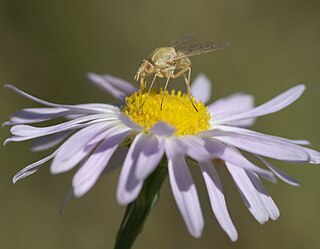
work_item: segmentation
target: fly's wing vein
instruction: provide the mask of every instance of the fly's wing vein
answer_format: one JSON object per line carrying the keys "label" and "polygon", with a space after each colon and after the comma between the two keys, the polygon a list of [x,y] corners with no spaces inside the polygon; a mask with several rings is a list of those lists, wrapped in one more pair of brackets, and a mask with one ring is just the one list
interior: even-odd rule
{"label": "fly's wing vein", "polygon": [[194,33],[188,33],[190,34],[186,34],[171,42],[168,46],[176,49],[176,51],[180,51],[185,50],[189,47],[191,42],[194,38],[196,34]]}
{"label": "fly's wing vein", "polygon": [[203,43],[194,45],[189,47],[185,50],[183,50],[179,51],[179,55],[172,59],[173,60],[175,61],[182,58],[195,56],[212,52],[220,50],[227,47],[232,44],[229,42],[206,42],[208,43]]}

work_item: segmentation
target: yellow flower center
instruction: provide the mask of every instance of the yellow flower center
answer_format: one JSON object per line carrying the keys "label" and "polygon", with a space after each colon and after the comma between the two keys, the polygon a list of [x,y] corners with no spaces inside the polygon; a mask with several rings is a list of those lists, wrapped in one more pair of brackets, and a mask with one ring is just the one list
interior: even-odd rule
{"label": "yellow flower center", "polygon": [[172,89],[171,93],[165,92],[162,108],[160,107],[163,94],[163,90],[158,93],[152,91],[148,97],[146,92],[141,94],[137,92],[126,98],[126,105],[122,111],[133,121],[143,127],[147,131],[158,122],[161,121],[165,122],[172,126],[176,129],[175,135],[180,135],[193,134],[208,130],[210,127],[209,120],[210,122],[210,115],[207,110],[207,108],[201,101],[197,102],[193,100],[195,106],[198,111],[195,110],[188,95],[182,94],[179,90],[176,94]]}

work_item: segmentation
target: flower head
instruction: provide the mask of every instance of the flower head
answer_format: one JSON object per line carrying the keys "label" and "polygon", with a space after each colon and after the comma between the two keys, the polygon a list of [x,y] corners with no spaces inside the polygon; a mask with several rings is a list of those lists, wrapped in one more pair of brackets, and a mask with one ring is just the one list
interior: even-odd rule
{"label": "flower head", "polygon": [[[163,93],[152,92],[145,102],[146,94],[136,93],[136,89],[129,83],[109,75],[88,74],[90,80],[121,101],[121,105],[96,104],[63,105],[40,100],[10,85],[6,86],[15,92],[47,107],[39,108],[27,108],[14,113],[6,125],[12,125],[11,131],[12,135],[4,143],[32,140],[32,150],[39,151],[58,147],[49,156],[27,166],[15,175],[14,182],[34,173],[47,161],[52,160],[50,169],[53,174],[65,172],[79,165],[78,169],[73,178],[72,185],[73,194],[78,197],[87,193],[96,182],[102,173],[112,169],[119,159],[123,160],[117,191],[117,199],[120,204],[129,204],[137,198],[145,180],[156,168],[164,157],[166,158],[172,192],[189,232],[195,237],[201,237],[204,221],[196,188],[188,167],[189,159],[196,162],[199,166],[207,188],[212,210],[219,223],[232,240],[237,240],[237,232],[229,215],[220,179],[214,165],[216,159],[223,160],[250,212],[262,224],[270,218],[276,220],[279,216],[278,208],[263,186],[260,177],[275,183],[275,176],[291,185],[298,186],[298,182],[268,162],[266,158],[271,158],[289,162],[320,163],[320,153],[301,145],[308,145],[307,141],[290,139],[264,134],[248,129],[257,117],[273,113],[285,108],[299,98],[305,89],[304,85],[295,86],[260,106],[254,108],[252,96],[240,93],[221,99],[207,106],[204,105],[210,99],[210,81],[203,75],[198,76],[192,86],[197,112],[193,107],[188,96],[179,92],[164,93],[163,109],[159,109]],[[37,127],[30,125],[61,117],[65,118],[64,122],[45,127]],[[241,151],[250,152],[268,169],[260,168],[244,156]]]}

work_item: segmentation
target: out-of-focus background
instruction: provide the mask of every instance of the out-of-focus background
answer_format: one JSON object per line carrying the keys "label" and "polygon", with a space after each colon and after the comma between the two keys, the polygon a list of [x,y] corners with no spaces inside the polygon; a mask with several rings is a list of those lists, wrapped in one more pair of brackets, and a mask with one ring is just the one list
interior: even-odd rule
{"label": "out-of-focus background", "polygon": [[[141,61],[155,48],[166,44],[183,34],[193,32],[198,34],[196,42],[209,41],[232,41],[232,46],[222,51],[193,58],[193,78],[199,73],[204,72],[214,83],[212,100],[240,91],[254,94],[257,105],[299,83],[306,83],[307,89],[301,99],[285,110],[258,120],[253,129],[268,133],[293,138],[311,140],[313,147],[320,150],[319,117],[320,97],[320,1],[277,1],[245,0],[215,1],[209,0],[189,1],[122,1],[85,0],[69,1],[24,1],[0,0],[0,84],[11,83],[28,92],[44,99],[61,103],[109,102],[114,100],[90,84],[85,77],[86,72],[109,73],[132,82],[135,72]],[[66,208],[64,216],[59,215],[58,208],[70,186],[73,172],[54,176],[49,174],[49,164],[45,165],[38,173],[14,185],[11,181],[13,175],[24,166],[43,157],[46,153],[32,153],[28,151],[28,143],[10,144],[1,149],[0,188],[0,248],[7,249],[67,248],[90,249],[112,248],[117,230],[125,209],[117,204],[115,194],[119,170],[102,177],[94,188],[81,199],[72,199]],[[159,203],[151,214],[134,248],[246,248],[292,248],[320,248],[320,167],[313,165],[289,164],[280,162],[276,165],[301,180],[301,187],[295,188],[280,182],[275,185],[266,182],[265,186],[280,208],[281,216],[277,222],[269,222],[262,226],[255,221],[243,204],[229,176],[222,167],[220,171],[231,215],[239,233],[239,240],[233,244],[220,228],[211,212],[202,179],[197,168],[192,169],[200,196],[206,223],[202,239],[195,240],[187,232],[172,196],[168,181],[163,186]],[[39,106],[5,89],[0,90],[0,122],[7,120],[10,114],[19,108]],[[1,141],[9,136],[8,128],[1,128]]]}

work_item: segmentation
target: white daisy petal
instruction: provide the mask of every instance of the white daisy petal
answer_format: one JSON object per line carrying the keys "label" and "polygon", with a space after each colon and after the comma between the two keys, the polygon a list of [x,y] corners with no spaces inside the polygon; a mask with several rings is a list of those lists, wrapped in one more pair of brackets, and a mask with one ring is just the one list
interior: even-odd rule
{"label": "white daisy petal", "polygon": [[186,225],[190,234],[196,238],[198,238],[201,236],[204,225],[204,221],[199,201],[197,192],[190,173],[185,160],[183,156],[178,154],[176,157],[170,157],[168,161],[169,176],[171,187],[175,200]]}
{"label": "white daisy petal", "polygon": [[[210,139],[208,138],[202,138],[205,144],[199,144],[194,147],[195,151],[200,150],[201,146],[203,151],[204,149],[209,155],[213,155],[210,160],[214,158],[219,158],[224,161],[228,161],[239,167],[252,171],[258,174],[271,182],[275,182],[274,175],[269,171],[256,166],[244,157],[238,150],[234,148]],[[207,161],[201,159],[208,157],[204,156],[203,158],[199,152],[199,158],[193,157],[198,161]],[[190,153],[188,149],[185,149],[191,158],[196,153]]]}
{"label": "white daisy petal", "polygon": [[62,132],[55,134],[54,134],[47,136],[37,138],[33,140],[32,139],[31,150],[36,152],[46,150],[52,148],[61,143],[65,140],[65,138],[69,136],[72,133],[69,131],[64,131],[66,132]]}
{"label": "white daisy petal", "polygon": [[69,170],[75,166],[91,152],[99,141],[95,141],[97,142],[89,145],[89,142],[106,130],[105,125],[100,123],[98,124],[92,125],[83,129],[79,131],[73,135],[63,144],[61,146],[58,150],[57,154],[54,159],[51,165],[51,172],[54,174],[65,172]]}
{"label": "white daisy petal", "polygon": [[199,74],[193,81],[191,85],[191,91],[193,96],[194,96],[197,101],[202,101],[204,104],[208,102],[211,96],[211,91],[212,85],[210,81],[206,76],[205,74]]}
{"label": "white daisy petal", "polygon": [[280,214],[279,210],[272,198],[270,196],[265,189],[261,181],[258,176],[254,173],[249,171],[246,171],[246,173],[250,179],[255,188],[269,216],[272,220],[276,220],[279,218]]}
{"label": "white daisy petal", "polygon": [[[42,100],[27,93],[26,93],[10,84],[7,84],[3,86],[7,88],[8,88],[15,92],[16,93],[33,101],[46,106],[61,108],[70,110],[76,112],[85,113],[87,114],[94,113],[98,112],[95,109],[83,106],[72,105],[68,105],[58,104]],[[107,106],[112,110],[114,110],[119,109],[112,105],[104,105]]]}
{"label": "white daisy petal", "polygon": [[166,123],[164,122],[158,122],[150,129],[150,133],[155,135],[162,136],[172,136],[175,131],[175,129]]}
{"label": "white daisy petal", "polygon": [[126,96],[131,94],[137,90],[129,83],[128,83],[121,79],[108,75],[100,75],[93,73],[88,73],[87,76],[90,81],[100,88],[111,94],[114,97],[124,102]]}
{"label": "white daisy petal", "polygon": [[69,115],[67,114],[71,112],[69,110],[61,108],[26,108],[16,112],[11,115],[10,121],[6,123],[6,125],[23,124],[42,122],[48,120],[58,117]]}
{"label": "white daisy petal", "polygon": [[128,131],[122,132],[116,131],[118,132],[113,132],[106,137],[104,141],[99,144],[89,157],[83,164],[74,176],[72,184],[75,197],[80,197],[87,193],[96,182],[99,177],[102,173],[107,165],[111,157],[119,145],[128,134]]}
{"label": "white daisy petal", "polygon": [[[208,106],[208,110],[213,117],[212,124],[214,125],[217,120],[223,119],[232,115],[233,115],[245,112],[254,108],[254,100],[253,96],[241,93],[237,93],[230,96],[220,99],[213,103]],[[250,119],[237,120],[232,122],[226,122],[226,124],[243,127],[247,127],[252,126],[255,121],[255,118],[248,118]]]}
{"label": "white daisy petal", "polygon": [[263,224],[268,221],[269,216],[260,199],[257,193],[255,188],[245,171],[245,170],[238,167],[229,162],[226,162],[227,169],[228,169],[233,179],[234,180],[244,202],[252,214],[259,223]]}
{"label": "white daisy petal", "polygon": [[143,133],[139,133],[135,138],[132,143],[124,161],[120,175],[117,190],[117,197],[118,203],[122,205],[126,205],[136,199],[140,192],[143,185],[143,180],[137,179],[135,173],[137,165],[137,161],[140,153],[145,143]]}
{"label": "white daisy petal", "polygon": [[240,120],[262,116],[276,112],[281,110],[288,106],[298,99],[301,96],[305,89],[305,85],[298,85],[288,90],[267,102],[253,109],[246,111],[242,113],[233,115],[217,120],[215,120],[215,124],[224,124],[228,123],[232,121]]}
{"label": "white daisy petal", "polygon": [[57,151],[55,151],[50,155],[40,160],[29,165],[25,167],[17,173],[15,175],[13,178],[13,182],[14,184],[18,181],[36,172],[43,164],[52,159],[56,155]]}
{"label": "white daisy petal", "polygon": [[233,114],[239,113],[250,110],[254,108],[254,99],[252,95],[245,94],[241,93],[236,93],[231,95],[224,98],[222,98],[216,101],[208,106],[208,111],[214,115],[214,116],[218,116],[223,117]]}
{"label": "white daisy petal", "polygon": [[209,140],[201,137],[188,135],[180,136],[179,140],[183,142],[186,146],[186,154],[196,161],[202,162],[209,161],[215,158],[219,158],[224,152],[226,146],[220,143],[212,142]]}
{"label": "white daisy petal", "polygon": [[263,158],[259,156],[256,156],[280,179],[285,182],[293,186],[298,186],[300,185],[299,181],[294,178],[291,176],[290,176],[276,167],[274,166],[269,162]]}
{"label": "white daisy petal", "polygon": [[142,138],[141,139],[143,144],[137,160],[136,165],[135,175],[138,180],[143,180],[147,178],[154,170],[158,165],[163,156],[164,152],[165,142],[164,138],[153,136],[151,136],[143,134]]}
{"label": "white daisy petal", "polygon": [[308,154],[302,149],[298,146],[294,144],[284,140],[276,139],[270,136],[267,136],[261,133],[247,133],[249,134],[242,133],[232,132],[217,130],[212,130],[211,134],[215,139],[252,153],[276,159],[288,161],[297,161],[308,162],[309,158]]}
{"label": "white daisy petal", "polygon": [[222,185],[218,174],[214,166],[211,162],[201,162],[199,163],[209,196],[212,209],[220,225],[223,229],[228,235],[232,241],[237,241],[238,235],[236,229],[230,217],[223,192]]}

